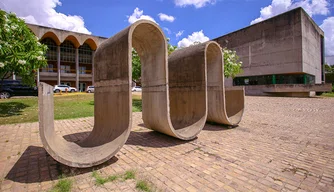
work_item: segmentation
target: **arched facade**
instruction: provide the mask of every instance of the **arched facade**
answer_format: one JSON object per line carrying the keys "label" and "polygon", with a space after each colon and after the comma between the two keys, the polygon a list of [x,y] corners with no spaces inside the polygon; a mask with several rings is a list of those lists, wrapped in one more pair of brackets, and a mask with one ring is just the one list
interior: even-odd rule
{"label": "arched facade", "polygon": [[66,84],[72,87],[76,87],[78,91],[85,91],[87,87],[94,84],[93,78],[94,80],[93,71],[94,71],[93,62],[94,53],[97,48],[106,38],[83,34],[46,27],[29,24],[27,24],[28,26],[40,40],[40,42],[48,46],[48,50],[46,54],[46,57],[48,61],[48,66],[40,69],[38,75],[37,82],[41,81],[51,85]]}

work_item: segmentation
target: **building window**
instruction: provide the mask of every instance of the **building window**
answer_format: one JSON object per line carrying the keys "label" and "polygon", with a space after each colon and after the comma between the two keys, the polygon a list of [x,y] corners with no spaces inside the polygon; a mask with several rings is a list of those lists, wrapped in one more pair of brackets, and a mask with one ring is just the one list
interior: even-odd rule
{"label": "building window", "polygon": [[298,75],[276,75],[276,84],[304,84],[304,75],[302,74]]}
{"label": "building window", "polygon": [[48,66],[44,68],[42,68],[42,72],[54,72],[53,69],[53,64],[48,64]]}
{"label": "building window", "polygon": [[79,63],[92,64],[92,52],[93,52],[89,45],[85,43],[83,45],[79,47]]}
{"label": "building window", "polygon": [[46,59],[49,61],[57,61],[57,46],[54,40],[50,38],[46,38],[41,41],[42,44],[47,45],[48,49],[46,53]]}
{"label": "building window", "polygon": [[75,63],[75,49],[74,45],[69,41],[67,40],[65,41],[60,46],[60,60],[64,62],[71,62]]}
{"label": "building window", "polygon": [[69,65],[63,65],[59,66],[61,67],[61,73],[71,73],[71,70]]}
{"label": "building window", "polygon": [[237,86],[240,85],[260,85],[281,84],[314,84],[315,82],[315,76],[307,74],[276,74],[272,75],[253,76],[243,77],[237,77],[233,79],[233,85]]}
{"label": "building window", "polygon": [[61,82],[61,85],[66,85],[71,86],[71,83],[69,82]]}
{"label": "building window", "polygon": [[315,76],[307,74],[305,74],[305,84],[315,84]]}
{"label": "building window", "polygon": [[84,66],[80,66],[79,69],[79,74],[86,74],[86,67]]}

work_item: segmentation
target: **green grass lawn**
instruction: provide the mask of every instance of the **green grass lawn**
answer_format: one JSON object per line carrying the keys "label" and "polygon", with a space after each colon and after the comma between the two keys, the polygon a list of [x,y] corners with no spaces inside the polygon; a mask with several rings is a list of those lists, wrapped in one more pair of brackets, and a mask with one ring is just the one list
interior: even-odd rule
{"label": "green grass lawn", "polygon": [[332,93],[324,93],[320,96],[327,97],[334,97],[334,92],[330,92]]}
{"label": "green grass lawn", "polygon": [[[24,98],[0,99],[0,125],[4,124],[8,124],[28,122],[34,122],[38,121],[38,97],[33,97],[29,98]],[[65,95],[56,95],[54,98],[54,105],[55,119],[68,119],[93,116],[94,114],[94,94],[70,94]],[[141,96],[133,95],[133,112],[140,112],[142,109],[141,100]]]}

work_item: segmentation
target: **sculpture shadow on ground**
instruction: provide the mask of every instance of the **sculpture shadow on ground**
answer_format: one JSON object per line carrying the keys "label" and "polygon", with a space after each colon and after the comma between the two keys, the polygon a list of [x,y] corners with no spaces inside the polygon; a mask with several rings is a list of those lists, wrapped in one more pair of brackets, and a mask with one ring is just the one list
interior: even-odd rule
{"label": "sculpture shadow on ground", "polygon": [[0,117],[8,117],[13,116],[22,115],[22,110],[30,106],[20,102],[3,102],[1,103],[0,104]]}
{"label": "sculpture shadow on ground", "polygon": [[[174,137],[171,137],[162,133],[155,131],[153,131],[149,130],[151,131],[146,131],[142,132],[132,131],[125,145],[133,145],[145,147],[160,148],[162,148],[174,146],[187,143],[190,141],[186,141],[178,139]],[[197,139],[197,137],[196,136],[193,140]]]}
{"label": "sculpture shadow on ground", "polygon": [[11,169],[6,176],[5,179],[21,183],[36,183],[54,180],[58,179],[62,176],[72,176],[79,175],[97,170],[110,165],[118,161],[118,158],[115,156],[110,159],[104,163],[97,166],[92,167],[88,168],[74,168],[60,163],[54,160],[46,151],[43,147],[33,146],[29,146],[24,152]]}
{"label": "sculpture shadow on ground", "polygon": [[221,124],[213,122],[206,122],[206,124],[203,129],[203,130],[212,131],[224,131],[236,128],[239,126],[234,126]]}
{"label": "sculpture shadow on ground", "polygon": [[[190,141],[185,141],[172,137],[169,136],[156,131],[149,130],[147,131],[139,131],[141,132],[133,131],[131,132],[129,137],[125,145],[133,145],[145,147],[161,148],[174,146],[182,144],[189,142]],[[90,131],[86,131],[88,132],[81,132],[72,134],[64,135],[63,138],[67,141],[71,142],[78,143],[86,138],[90,133]]]}

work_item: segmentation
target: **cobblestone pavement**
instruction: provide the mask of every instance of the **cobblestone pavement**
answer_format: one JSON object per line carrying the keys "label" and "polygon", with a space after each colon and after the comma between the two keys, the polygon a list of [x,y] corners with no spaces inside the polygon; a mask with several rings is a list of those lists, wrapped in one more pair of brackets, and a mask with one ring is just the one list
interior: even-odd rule
{"label": "cobblestone pavement", "polygon": [[[245,115],[239,127],[231,129],[221,126],[207,124],[196,140],[185,142],[144,128],[141,119],[141,113],[134,113],[133,130],[127,142],[117,155],[107,162],[97,167],[86,169],[69,168],[54,161],[46,152],[40,142],[38,130],[38,123],[30,123],[0,126],[0,191],[46,191],[51,189],[57,182],[61,174],[65,175],[73,181],[72,191],[135,191],[137,180],[147,180],[153,189],[160,191],[326,191],[334,191],[334,99],[326,98],[293,98],[271,97],[247,97]],[[93,117],[76,119],[56,121],[56,130],[69,141],[77,141],[87,136],[93,125]],[[95,185],[95,179],[91,176],[94,169],[102,176],[109,176],[123,173],[129,170],[136,170],[136,179],[125,180],[119,179],[100,186]]]}

